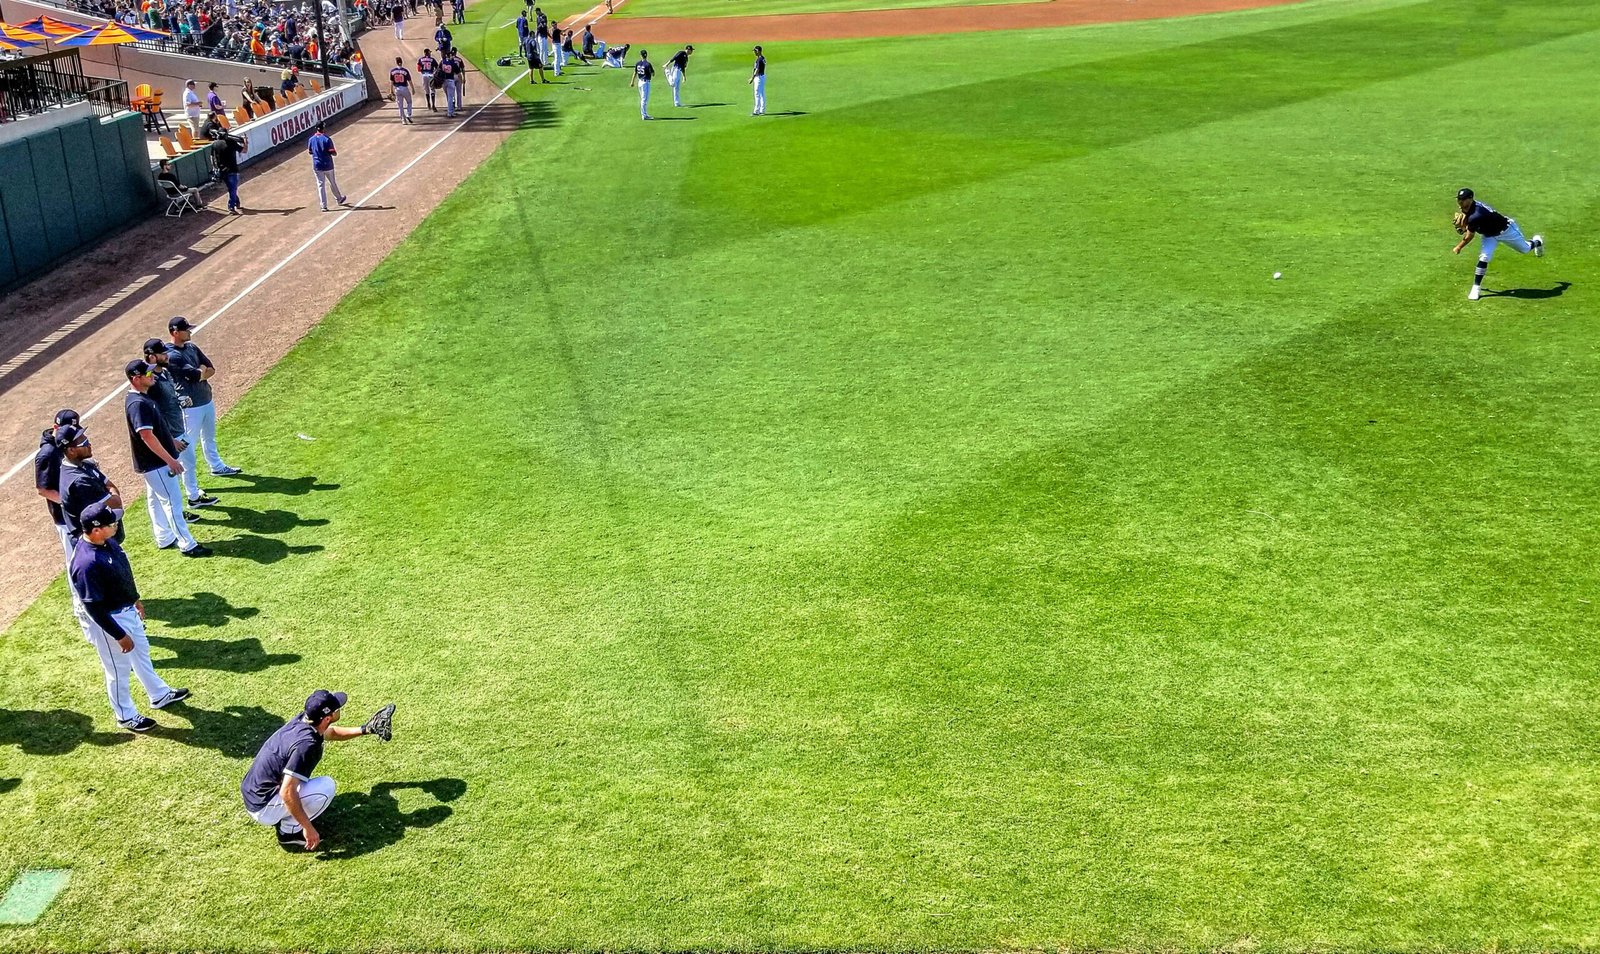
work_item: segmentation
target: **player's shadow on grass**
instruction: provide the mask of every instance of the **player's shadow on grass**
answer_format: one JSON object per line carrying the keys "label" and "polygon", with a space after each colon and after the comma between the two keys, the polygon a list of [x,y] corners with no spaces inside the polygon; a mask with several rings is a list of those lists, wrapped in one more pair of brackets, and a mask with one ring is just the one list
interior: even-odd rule
{"label": "player's shadow on grass", "polygon": [[[440,778],[429,781],[376,784],[370,793],[348,792],[337,794],[318,826],[325,834],[324,846],[319,853],[324,860],[341,860],[365,855],[396,843],[411,829],[432,827],[448,819],[454,811],[447,803],[459,799],[466,791],[468,783],[458,778]],[[439,802],[403,812],[395,793],[412,789],[421,791]]]}
{"label": "player's shadow on grass", "polygon": [[253,607],[234,607],[225,596],[208,592],[198,592],[187,598],[151,598],[143,600],[146,617],[163,623],[170,628],[208,627],[217,628],[226,625],[233,619],[249,619],[259,614],[259,610]]}
{"label": "player's shadow on grass", "polygon": [[773,117],[791,117],[808,115],[808,111],[791,110],[786,111],[765,113],[764,116]]}
{"label": "player's shadow on grass", "polygon": [[92,719],[88,715],[64,709],[44,710],[18,710],[0,709],[0,747],[15,744],[23,754],[49,756],[69,754],[82,744],[105,746],[123,744],[133,737],[126,732],[102,733],[94,732]]}
{"label": "player's shadow on grass", "polygon": [[184,704],[169,707],[164,713],[188,719],[192,728],[171,728],[163,725],[152,731],[151,735],[194,747],[214,750],[229,758],[242,759],[253,757],[263,742],[287,721],[257,706],[230,705],[220,710],[207,710],[194,705]]}
{"label": "player's shadow on grass", "polygon": [[240,474],[224,479],[244,482],[243,486],[230,486],[220,491],[227,494],[248,493],[264,493],[297,496],[308,494],[314,491],[338,490],[341,485],[334,483],[321,483],[315,475],[308,475],[287,478],[260,474]]}
{"label": "player's shadow on grass", "polygon": [[225,521],[219,522],[205,519],[204,524],[222,525],[253,533],[276,534],[287,532],[299,526],[318,527],[327,525],[330,521],[325,518],[302,518],[292,511],[277,509],[257,511],[244,508],[219,505],[208,509],[207,517],[214,513],[224,515]]}
{"label": "player's shadow on grass", "polygon": [[1483,297],[1508,297],[1518,299],[1529,299],[1534,300],[1560,297],[1571,286],[1572,282],[1560,281],[1553,287],[1548,289],[1536,288],[1519,288],[1485,292]]}
{"label": "player's shadow on grass", "polygon": [[211,542],[209,546],[218,556],[245,559],[264,565],[276,563],[293,555],[301,555],[323,551],[324,547],[320,544],[292,545],[271,537],[245,534],[231,539]]}
{"label": "player's shadow on grass", "polygon": [[14,790],[20,786],[22,780],[19,778],[0,778],[0,794],[4,794]]}
{"label": "player's shadow on grass", "polygon": [[726,107],[732,105],[724,102],[716,102],[714,103],[707,103],[691,104],[685,107],[692,109],[713,108]]}
{"label": "player's shadow on grass", "polygon": [[244,674],[264,672],[272,666],[298,663],[302,657],[292,653],[267,653],[259,639],[254,637],[235,640],[190,638],[149,635],[147,640],[153,646],[170,650],[177,657],[154,660],[153,665],[158,669],[212,670]]}
{"label": "player's shadow on grass", "polygon": [[651,121],[696,121],[699,117],[693,116],[654,116]]}

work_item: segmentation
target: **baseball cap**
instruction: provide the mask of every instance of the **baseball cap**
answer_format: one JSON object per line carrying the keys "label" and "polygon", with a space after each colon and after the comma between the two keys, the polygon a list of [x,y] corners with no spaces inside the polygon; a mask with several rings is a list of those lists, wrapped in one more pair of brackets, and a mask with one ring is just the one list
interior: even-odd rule
{"label": "baseball cap", "polygon": [[85,531],[99,527],[115,526],[118,521],[117,513],[110,507],[103,503],[95,503],[86,508],[79,517],[79,522]]}
{"label": "baseball cap", "polygon": [[160,354],[165,352],[167,348],[166,342],[158,338],[150,338],[145,341],[143,347],[143,354],[147,356],[154,354]]}
{"label": "baseball cap", "polygon": [[192,330],[192,326],[184,316],[175,316],[169,322],[169,331],[180,330]]}
{"label": "baseball cap", "polygon": [[319,689],[312,693],[307,699],[304,709],[305,716],[312,722],[318,722],[342,708],[346,704],[347,697],[346,693]]}
{"label": "baseball cap", "polygon": [[153,370],[151,365],[142,360],[134,360],[127,363],[125,370],[127,376],[131,378],[148,374]]}
{"label": "baseball cap", "polygon": [[1474,198],[1474,193],[1472,189],[1468,188],[1460,188],[1456,194],[1456,198],[1459,200]]}
{"label": "baseball cap", "polygon": [[61,409],[56,414],[54,420],[55,425],[59,427],[68,424],[77,425],[81,422],[78,414],[75,410],[69,409]]}
{"label": "baseball cap", "polygon": [[63,450],[73,446],[88,443],[87,432],[82,428],[75,425],[63,425],[57,429],[55,437],[56,446]]}

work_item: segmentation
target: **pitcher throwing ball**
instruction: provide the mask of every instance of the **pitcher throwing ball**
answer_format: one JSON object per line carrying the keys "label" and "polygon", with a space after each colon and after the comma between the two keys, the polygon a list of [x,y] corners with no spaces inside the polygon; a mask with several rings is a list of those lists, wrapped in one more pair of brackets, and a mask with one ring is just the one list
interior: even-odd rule
{"label": "pitcher throwing ball", "polygon": [[1473,283],[1467,297],[1472,301],[1480,300],[1482,283],[1488,266],[1499,244],[1506,243],[1523,255],[1531,251],[1536,257],[1544,254],[1544,242],[1542,236],[1535,234],[1530,241],[1524,238],[1515,220],[1507,217],[1485,204],[1476,200],[1471,188],[1461,188],[1456,195],[1459,210],[1454,219],[1454,227],[1462,237],[1452,251],[1458,255],[1476,236],[1481,238],[1481,247]]}
{"label": "pitcher throwing ball", "polygon": [[259,824],[275,826],[279,843],[288,849],[315,850],[323,838],[312,822],[331,805],[336,787],[332,777],[311,775],[321,760],[325,740],[340,741],[374,734],[384,741],[392,739],[393,703],[385,706],[359,728],[336,727],[347,698],[345,693],[318,689],[307,699],[302,713],[275,732],[259,750],[240,787],[247,813]]}

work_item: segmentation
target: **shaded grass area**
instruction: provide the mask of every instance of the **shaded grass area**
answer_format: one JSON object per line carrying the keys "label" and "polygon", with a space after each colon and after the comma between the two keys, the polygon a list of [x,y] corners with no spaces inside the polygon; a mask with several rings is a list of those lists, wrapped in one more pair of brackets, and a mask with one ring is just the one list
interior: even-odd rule
{"label": "shaded grass area", "polygon": [[[0,878],[23,868],[72,867],[73,885],[38,926],[0,934],[3,949],[915,949],[1152,948],[1544,949],[1594,946],[1596,490],[1595,183],[1580,172],[1593,147],[1595,4],[1356,1],[1178,22],[1011,35],[806,44],[775,55],[771,108],[804,116],[743,116],[743,50],[706,48],[688,91],[695,122],[644,124],[619,74],[582,71],[564,85],[518,89],[538,127],[522,129],[226,419],[223,439],[254,476],[216,484],[225,504],[201,531],[224,557],[186,565],[131,540],[164,674],[198,689],[152,739],[116,733],[58,586],[4,636],[0,723]],[[313,687],[348,689],[354,711],[399,702],[396,743],[331,747],[324,765],[341,783],[324,859],[284,856],[239,811],[236,782],[252,749]],[[1470,259],[1449,257],[1451,193],[1464,183],[1552,240],[1545,260],[1501,254],[1488,285],[1509,294],[1467,304]],[[109,886],[132,883],[162,903],[131,910]]]}

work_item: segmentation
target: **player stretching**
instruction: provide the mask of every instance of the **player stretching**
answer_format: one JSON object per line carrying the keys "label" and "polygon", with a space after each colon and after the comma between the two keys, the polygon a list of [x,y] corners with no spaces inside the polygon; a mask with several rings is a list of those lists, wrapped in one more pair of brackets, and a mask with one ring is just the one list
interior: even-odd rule
{"label": "player stretching", "polygon": [[1453,250],[1453,254],[1460,254],[1476,235],[1482,237],[1481,248],[1472,286],[1467,299],[1475,302],[1480,299],[1482,283],[1497,246],[1505,242],[1521,254],[1532,251],[1535,256],[1543,256],[1544,242],[1542,236],[1535,234],[1530,241],[1524,238],[1515,220],[1503,215],[1485,204],[1475,200],[1473,191],[1469,188],[1461,188],[1456,195],[1459,211],[1454,219],[1455,229],[1463,236]]}

